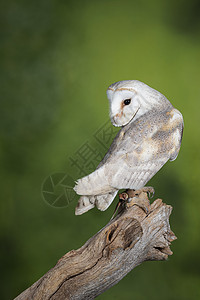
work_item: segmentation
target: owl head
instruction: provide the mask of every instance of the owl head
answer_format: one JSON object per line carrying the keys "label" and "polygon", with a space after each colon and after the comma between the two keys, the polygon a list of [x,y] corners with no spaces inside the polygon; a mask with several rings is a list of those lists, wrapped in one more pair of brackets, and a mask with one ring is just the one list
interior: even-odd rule
{"label": "owl head", "polygon": [[113,84],[108,87],[107,92],[107,96],[110,103],[110,116],[112,124],[117,127],[124,126],[133,121],[144,114],[150,110],[155,109],[164,109],[164,107],[171,105],[164,95],[145,84],[139,81],[135,80],[128,80],[124,81],[120,81]]}

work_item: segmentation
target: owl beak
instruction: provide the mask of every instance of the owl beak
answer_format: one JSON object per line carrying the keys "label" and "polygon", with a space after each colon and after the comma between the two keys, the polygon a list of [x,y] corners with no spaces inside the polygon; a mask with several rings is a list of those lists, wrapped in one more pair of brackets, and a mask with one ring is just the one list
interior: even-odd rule
{"label": "owl beak", "polygon": [[117,117],[115,116],[114,115],[111,119],[112,124],[116,127],[120,127],[123,125],[118,124],[117,121]]}

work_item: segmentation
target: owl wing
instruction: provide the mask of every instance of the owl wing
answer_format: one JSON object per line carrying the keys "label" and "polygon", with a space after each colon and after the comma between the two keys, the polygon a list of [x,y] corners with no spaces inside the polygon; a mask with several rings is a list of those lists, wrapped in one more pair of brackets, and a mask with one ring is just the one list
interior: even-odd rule
{"label": "owl wing", "polygon": [[[134,189],[139,189],[143,187],[162,167],[168,160],[172,161],[176,159],[180,149],[183,132],[183,119],[181,113],[177,110],[173,108],[171,111],[166,114],[155,115],[151,122],[151,130],[148,130],[149,126],[149,120],[143,124],[143,130],[144,137],[137,143],[131,143],[132,138],[127,138],[125,142],[125,149],[129,149],[126,153],[122,154],[113,160],[118,160],[118,169],[115,168],[111,181],[112,186],[119,189],[125,188]],[[120,147],[123,148],[123,142]]]}
{"label": "owl wing", "polygon": [[[127,137],[125,141],[121,143],[120,148],[128,149],[123,153],[118,150],[118,157],[111,159],[113,162],[118,160],[118,166],[113,168],[113,175],[111,179],[111,186],[120,189],[124,188],[135,189],[140,189],[157,173],[168,160],[173,161],[177,156],[180,149],[183,131],[183,118],[179,111],[173,108],[170,113],[157,116],[155,115],[151,122],[155,126],[151,125],[151,130],[149,124],[149,120],[143,124],[143,138],[139,138],[138,143],[132,143],[133,136]],[[138,131],[134,132],[135,136],[142,133]],[[113,165],[111,160],[109,164]]]}
{"label": "owl wing", "polygon": [[157,148],[151,140],[149,140],[147,145],[146,141],[140,145],[141,151],[140,155],[136,149],[132,149],[132,151],[125,154],[118,158],[118,165],[112,168],[114,172],[111,178],[111,186],[118,189],[139,189],[145,186],[145,185],[159,170],[169,159],[170,157],[169,153],[165,152],[159,153],[157,152]]}
{"label": "owl wing", "polygon": [[101,163],[99,165],[96,171],[78,181],[75,190],[79,195],[96,195],[108,193],[116,190],[127,188],[134,189],[138,189],[144,186],[159,170],[169,159],[173,160],[180,148],[183,124],[182,117],[174,109],[167,115],[158,113],[151,117],[145,116],[137,122],[124,127],[118,134],[114,140],[108,152]]}

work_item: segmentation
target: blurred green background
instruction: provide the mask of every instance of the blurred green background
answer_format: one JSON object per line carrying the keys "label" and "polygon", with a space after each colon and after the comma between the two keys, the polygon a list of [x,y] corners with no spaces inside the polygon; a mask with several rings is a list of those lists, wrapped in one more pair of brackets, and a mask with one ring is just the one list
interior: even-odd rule
{"label": "blurred green background", "polygon": [[[43,183],[50,174],[65,173],[72,175],[69,160],[86,141],[97,147],[94,142],[93,135],[108,119],[108,103],[105,91],[112,82],[127,79],[138,79],[162,92],[184,116],[185,126],[182,147],[178,158],[174,163],[169,163],[149,182],[156,188],[156,197],[161,197],[167,203],[172,205],[171,226],[178,238],[172,245],[173,254],[167,262],[146,262],[127,275],[122,281],[99,297],[99,299],[170,299],[200,299],[200,203],[199,199],[200,141],[199,111],[200,107],[200,85],[199,81],[200,59],[200,2],[195,0],[185,1],[151,1],[111,0],[91,1],[31,0],[7,1],[3,0],[0,4],[0,55],[1,59],[0,76],[1,87],[0,108],[0,154],[1,198],[0,207],[1,273],[1,299],[12,299],[38,279],[49,269],[54,266],[59,258],[71,249],[77,249],[103,226],[107,223],[113,212],[117,199],[104,214],[94,209],[83,216],[74,216],[76,198],[66,207],[57,208],[44,201],[41,192]],[[74,170],[73,177],[81,177]]]}

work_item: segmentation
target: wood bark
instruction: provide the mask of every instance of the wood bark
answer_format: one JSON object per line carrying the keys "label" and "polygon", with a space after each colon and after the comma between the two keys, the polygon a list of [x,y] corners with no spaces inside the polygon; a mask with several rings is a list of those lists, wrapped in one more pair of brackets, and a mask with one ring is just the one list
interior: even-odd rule
{"label": "wood bark", "polygon": [[15,300],[23,300],[28,299],[41,300],[52,299],[50,300],[75,299],[93,299],[117,283],[129,272],[138,265],[147,260],[166,260],[172,253],[169,247],[170,243],[176,238],[169,225],[169,217],[171,213],[172,207],[163,203],[161,199],[157,199],[150,205],[147,195],[147,193],[143,192],[139,195],[132,197],[130,202],[121,206],[120,213],[95,235],[86,242],[80,249],[71,251],[65,254],[57,263],[54,267],[30,287],[19,295]]}

